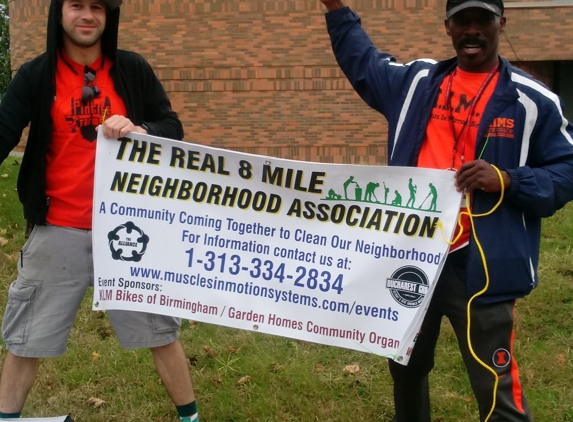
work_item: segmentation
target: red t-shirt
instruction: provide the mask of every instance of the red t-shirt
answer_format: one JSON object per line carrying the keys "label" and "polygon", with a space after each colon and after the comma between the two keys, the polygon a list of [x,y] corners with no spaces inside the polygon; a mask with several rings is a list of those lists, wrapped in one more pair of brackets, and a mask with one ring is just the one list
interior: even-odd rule
{"label": "red t-shirt", "polygon": [[[428,123],[425,136],[418,160],[418,167],[442,169],[459,169],[463,162],[474,161],[477,134],[482,115],[499,79],[499,73],[496,72],[483,91],[474,108],[472,118],[464,126],[473,103],[478,92],[488,77],[489,73],[470,73],[457,68],[452,78],[450,98],[451,113],[447,106],[446,93],[450,75],[446,76],[442,82],[437,100]],[[467,215],[462,216],[463,233],[457,242],[451,247],[450,251],[456,250],[468,244],[470,233],[470,221]],[[452,116],[454,120],[455,137],[459,137],[452,167],[452,157],[454,149],[454,137],[450,121]],[[462,198],[461,211],[467,211],[465,207],[465,198]],[[456,227],[454,238],[458,235],[460,227]]]}
{"label": "red t-shirt", "polygon": [[47,153],[46,192],[50,202],[47,218],[48,222],[53,225],[85,229],[92,229],[92,213],[95,155],[97,134],[96,129],[102,122],[104,109],[107,117],[115,114],[126,115],[126,110],[123,101],[116,93],[109,72],[112,65],[111,61],[101,56],[88,67],[96,71],[95,79],[87,85],[97,87],[101,93],[91,101],[82,102],[82,90],[84,86],[84,74],[85,66],[73,61],[62,51],[58,58],[56,73],[56,95],[51,112],[53,127],[50,144]]}

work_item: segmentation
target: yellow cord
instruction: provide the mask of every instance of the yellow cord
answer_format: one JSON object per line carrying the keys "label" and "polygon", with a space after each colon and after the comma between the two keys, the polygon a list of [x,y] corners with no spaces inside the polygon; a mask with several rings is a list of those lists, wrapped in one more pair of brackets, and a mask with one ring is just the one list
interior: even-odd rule
{"label": "yellow cord", "polygon": [[[458,226],[462,229],[461,219],[464,214],[468,216],[470,220],[472,235],[481,257],[485,274],[486,282],[484,288],[472,296],[469,300],[467,306],[467,337],[468,347],[471,354],[478,363],[494,375],[493,403],[489,413],[484,422],[487,422],[491,416],[496,406],[496,397],[499,378],[495,370],[483,362],[475,353],[472,346],[470,333],[471,323],[471,319],[470,310],[473,300],[486,292],[489,287],[490,279],[485,255],[482,247],[478,239],[473,220],[474,217],[483,217],[492,214],[499,206],[502,202],[504,197],[504,186],[503,177],[500,170],[496,166],[491,165],[497,173],[501,184],[500,198],[494,207],[488,212],[481,214],[472,214],[469,199],[469,195],[466,195],[466,207],[468,211],[461,212],[458,218]],[[441,227],[442,236],[449,245],[454,244],[462,234],[461,229],[455,239],[451,242],[446,240],[443,233],[443,227]]]}

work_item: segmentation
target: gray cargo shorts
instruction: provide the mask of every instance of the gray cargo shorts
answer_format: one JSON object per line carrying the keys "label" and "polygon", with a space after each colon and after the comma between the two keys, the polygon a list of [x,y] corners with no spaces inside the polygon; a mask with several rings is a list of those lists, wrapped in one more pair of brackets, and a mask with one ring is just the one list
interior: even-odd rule
{"label": "gray cargo shorts", "polygon": [[[8,301],[2,325],[2,334],[8,350],[17,356],[39,358],[59,356],[65,352],[68,338],[77,312],[88,287],[93,285],[92,230],[73,229],[48,225],[46,226],[35,226],[20,253],[18,264],[18,278],[10,284]],[[108,310],[107,314],[123,348],[144,348],[157,347],[169,344],[178,339],[180,319],[172,317],[141,312],[118,310]]]}

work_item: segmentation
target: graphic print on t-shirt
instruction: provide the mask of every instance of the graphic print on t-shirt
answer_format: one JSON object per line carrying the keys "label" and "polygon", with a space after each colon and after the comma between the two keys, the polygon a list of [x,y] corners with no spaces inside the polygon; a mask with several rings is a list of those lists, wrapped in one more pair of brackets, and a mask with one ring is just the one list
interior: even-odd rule
{"label": "graphic print on t-shirt", "polygon": [[[113,63],[101,56],[93,63],[87,66],[75,62],[62,51],[57,62],[56,79],[56,97],[52,109],[52,117],[54,124],[52,136],[52,143],[71,143],[84,148],[95,148],[95,141],[97,137],[96,127],[101,124],[103,115],[109,117],[114,114],[125,115],[125,108],[122,100],[117,94],[109,73]],[[91,99],[86,100],[81,97],[84,89],[91,95]]]}
{"label": "graphic print on t-shirt", "polygon": [[70,101],[70,110],[68,114],[64,113],[64,117],[70,128],[71,133],[75,133],[79,131],[84,139],[89,142],[94,142],[97,138],[97,126],[101,124],[103,115],[110,116],[113,111],[111,107],[111,102],[109,96],[95,98],[90,101],[84,102],[81,98],[81,90],[80,97],[76,98],[72,97]]}
{"label": "graphic print on t-shirt", "polygon": [[[452,81],[449,101],[446,100],[446,94],[449,77],[444,78],[426,130],[426,135],[421,150],[418,162],[419,167],[446,169],[452,167],[458,170],[462,163],[474,160],[477,132],[487,103],[495,88],[499,76],[497,72],[487,85],[476,104],[474,105],[476,96],[488,75],[465,72],[457,68],[456,74]],[[472,106],[473,110],[472,117],[468,119]],[[458,141],[454,151],[454,144],[456,137]],[[452,164],[452,156],[455,152],[454,162]],[[452,132],[452,120],[453,122],[454,132]]]}

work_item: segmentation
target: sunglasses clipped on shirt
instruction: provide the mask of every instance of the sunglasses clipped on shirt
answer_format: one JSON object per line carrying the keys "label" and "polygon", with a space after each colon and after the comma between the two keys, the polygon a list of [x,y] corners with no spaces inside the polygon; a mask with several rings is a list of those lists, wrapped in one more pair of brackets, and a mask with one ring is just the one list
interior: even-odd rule
{"label": "sunglasses clipped on shirt", "polygon": [[98,88],[93,82],[96,76],[96,70],[93,69],[86,65],[84,69],[84,85],[82,89],[82,102],[86,103],[96,98],[100,96],[101,92]]}

